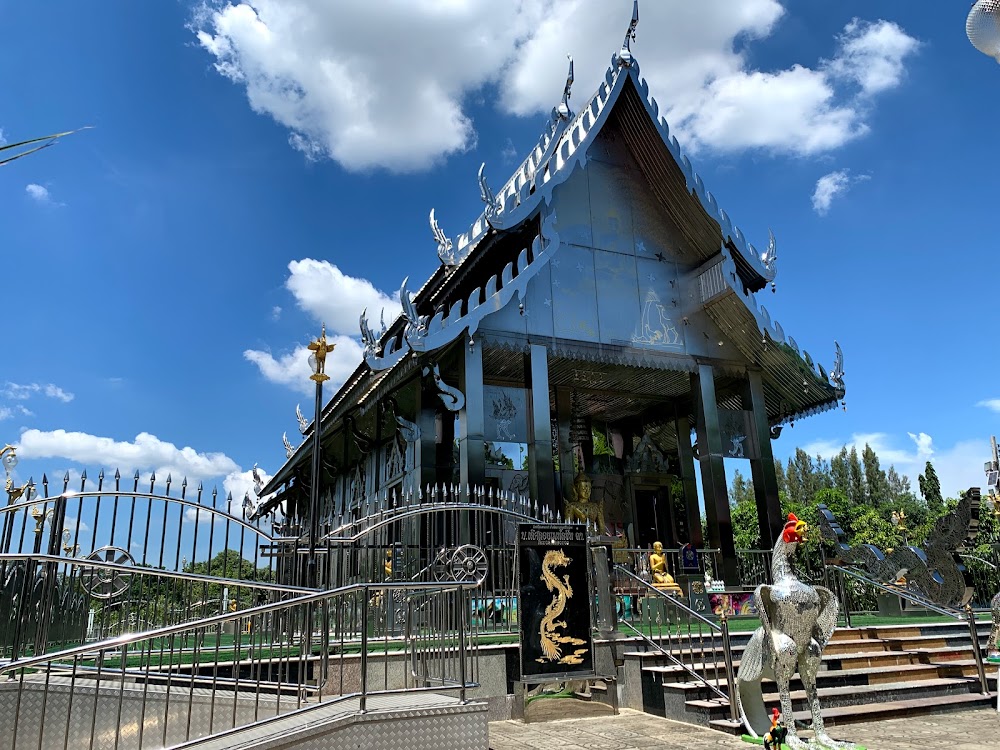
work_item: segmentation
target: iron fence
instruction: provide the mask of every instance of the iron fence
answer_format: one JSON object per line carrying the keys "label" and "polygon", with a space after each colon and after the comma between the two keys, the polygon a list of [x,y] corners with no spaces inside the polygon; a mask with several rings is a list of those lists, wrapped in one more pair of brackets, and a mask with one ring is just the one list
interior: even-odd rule
{"label": "iron fence", "polygon": [[[55,652],[0,662],[0,714],[10,721],[11,732],[0,738],[0,745],[16,750],[46,750],[81,746],[135,749],[181,745],[199,738],[217,736],[315,706],[343,702],[346,712],[365,711],[369,695],[421,691],[458,691],[461,701],[479,677],[474,624],[468,617],[469,584],[396,583],[380,585],[355,585],[331,591],[302,594],[288,600],[78,646]],[[398,606],[406,614],[400,629],[388,613]]]}

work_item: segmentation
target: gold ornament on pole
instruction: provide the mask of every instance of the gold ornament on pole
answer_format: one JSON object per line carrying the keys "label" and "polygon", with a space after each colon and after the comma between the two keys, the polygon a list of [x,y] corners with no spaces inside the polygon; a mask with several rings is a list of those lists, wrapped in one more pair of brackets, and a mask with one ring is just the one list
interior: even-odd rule
{"label": "gold ornament on pole", "polygon": [[328,353],[332,352],[335,348],[335,344],[328,344],[325,332],[325,322],[322,327],[321,335],[317,340],[310,342],[307,348],[313,352],[310,356],[309,361],[314,373],[309,378],[318,383],[331,379],[325,373],[325,360]]}

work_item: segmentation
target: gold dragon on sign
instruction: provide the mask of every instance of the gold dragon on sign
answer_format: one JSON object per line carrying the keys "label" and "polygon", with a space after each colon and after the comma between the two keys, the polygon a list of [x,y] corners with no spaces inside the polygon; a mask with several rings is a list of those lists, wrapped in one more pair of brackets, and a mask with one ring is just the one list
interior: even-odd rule
{"label": "gold dragon on sign", "polygon": [[550,662],[577,666],[583,662],[583,657],[590,649],[575,649],[572,654],[563,655],[562,650],[564,645],[577,646],[584,645],[587,641],[561,634],[558,630],[567,628],[567,622],[557,619],[562,616],[567,602],[574,594],[569,582],[569,575],[564,575],[561,580],[555,573],[553,569],[567,566],[572,560],[561,550],[548,550],[543,558],[541,580],[545,583],[548,590],[554,593],[553,601],[547,606],[540,625],[540,644],[543,656],[536,660],[541,663]]}

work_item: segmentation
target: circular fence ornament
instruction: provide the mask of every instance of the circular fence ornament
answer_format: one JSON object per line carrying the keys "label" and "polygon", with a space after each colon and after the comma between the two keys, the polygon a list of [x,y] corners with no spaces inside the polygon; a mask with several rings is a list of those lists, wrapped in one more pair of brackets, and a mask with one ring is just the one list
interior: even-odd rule
{"label": "circular fence ornament", "polygon": [[441,582],[446,581],[451,579],[450,560],[451,556],[447,548],[441,548],[438,552],[431,566],[431,570],[434,580]]}
{"label": "circular fence ornament", "polygon": [[976,49],[1000,62],[1000,0],[978,0],[973,6],[967,18],[966,29],[969,40]]}
{"label": "circular fence ornament", "polygon": [[[124,592],[129,586],[133,574],[114,569],[102,568],[88,568],[81,574],[81,584],[90,596],[99,599],[110,599]],[[134,566],[134,559],[126,550],[113,546],[107,546],[94,551],[85,559],[124,566]]]}
{"label": "circular fence ornament", "polygon": [[488,569],[488,562],[486,554],[482,549],[474,545],[464,545],[457,548],[451,556],[449,567],[452,579],[461,582],[474,582],[478,585],[485,580]]}

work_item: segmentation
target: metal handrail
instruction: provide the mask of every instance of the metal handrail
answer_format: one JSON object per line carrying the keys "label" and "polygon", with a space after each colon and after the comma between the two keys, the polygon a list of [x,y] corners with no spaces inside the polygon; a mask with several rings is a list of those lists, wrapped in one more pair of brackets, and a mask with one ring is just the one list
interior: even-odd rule
{"label": "metal handrail", "polygon": [[255,588],[288,593],[315,593],[317,589],[241,579],[224,578],[180,571],[173,571],[166,569],[125,565],[86,558],[73,558],[56,555],[23,553],[0,553],[0,562],[35,561],[114,570],[127,574],[147,574],[165,578],[170,578],[237,587]]}
{"label": "metal handrail", "polygon": [[[952,617],[956,619],[964,619],[962,611],[957,609],[937,604],[907,589],[896,587],[876,581],[853,569],[829,564],[828,568],[849,576],[863,583],[882,590],[893,595],[897,595],[914,603],[931,610],[943,616]],[[849,616],[845,606],[845,616]],[[851,627],[849,619],[847,625]]]}
{"label": "metal handrail", "polygon": [[[969,628],[974,657],[976,662],[978,676],[982,693],[986,696],[990,694],[981,648],[979,644],[978,625],[973,611],[970,605],[966,604],[964,611],[942,605],[938,605],[906,589],[899,587],[892,587],[873,580],[849,568],[830,565],[829,568],[843,575],[849,576],[863,583],[908,600],[944,616],[951,617],[959,621],[964,620]],[[849,609],[845,602],[844,610],[847,626],[851,628]]]}
{"label": "metal handrail", "polygon": [[[370,590],[395,589],[411,591],[430,590],[436,591],[447,590],[463,591],[475,586],[475,582],[453,582],[449,583],[433,582],[386,582],[380,583],[351,584],[347,586],[309,594],[278,602],[256,606],[233,613],[226,613],[200,619],[196,621],[157,628],[137,633],[123,635],[97,642],[32,657],[0,663],[0,674],[15,669],[25,669],[47,662],[72,658],[97,651],[116,649],[142,641],[174,635],[194,629],[206,628],[234,620],[242,619],[300,605],[316,603],[339,596],[359,591],[364,592],[366,601]],[[362,630],[362,641],[367,637],[367,632]],[[366,616],[367,607],[361,613]]]}
{"label": "metal handrail", "polygon": [[714,630],[721,633],[722,629],[719,625],[675,598],[656,588],[648,582],[637,576],[626,568],[620,565],[616,565],[615,570],[638,583],[651,593],[668,599],[672,604],[699,621]]}
{"label": "metal handrail", "polygon": [[[673,606],[694,620],[708,627],[711,631],[720,635],[722,640],[723,654],[726,667],[726,680],[729,694],[727,695],[711,684],[705,676],[698,673],[693,669],[693,663],[690,668],[658,644],[657,649],[673,662],[695,677],[716,694],[728,701],[732,720],[738,719],[738,711],[735,698],[735,678],[732,654],[732,647],[727,618],[723,615],[718,624],[666,593],[658,589],[620,565],[615,565],[615,571],[638,583],[647,591],[666,600]],[[637,630],[628,623],[624,623],[633,630]],[[704,654],[702,660],[704,666]]]}

